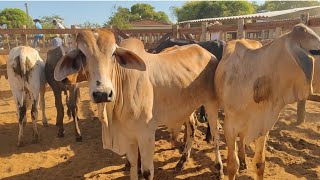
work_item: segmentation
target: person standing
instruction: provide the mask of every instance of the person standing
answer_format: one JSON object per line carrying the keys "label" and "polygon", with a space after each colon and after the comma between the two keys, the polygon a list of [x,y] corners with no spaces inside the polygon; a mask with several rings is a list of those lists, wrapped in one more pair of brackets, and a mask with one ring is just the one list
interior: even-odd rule
{"label": "person standing", "polygon": [[[55,19],[54,18],[52,22],[55,27],[55,29],[66,29],[62,24]],[[68,34],[64,34],[63,37],[63,39],[65,46],[68,46]]]}
{"label": "person standing", "polygon": [[[34,48],[36,48],[37,45],[40,40],[41,38],[42,40],[43,34],[35,34],[34,38],[33,47]],[[33,22],[35,22],[35,28],[38,29],[42,29],[42,25],[39,23],[42,22],[38,19],[34,19]]]}

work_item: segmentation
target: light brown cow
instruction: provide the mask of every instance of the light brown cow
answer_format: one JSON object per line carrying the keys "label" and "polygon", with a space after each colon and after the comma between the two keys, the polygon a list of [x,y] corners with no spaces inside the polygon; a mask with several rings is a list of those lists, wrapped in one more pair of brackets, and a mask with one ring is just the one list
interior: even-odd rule
{"label": "light brown cow", "polygon": [[[208,110],[208,116],[212,118],[217,117],[217,103],[214,91],[214,76],[216,67],[218,63],[217,59],[209,52],[197,45],[190,45],[181,47],[167,53],[151,54],[144,52],[136,53],[116,45],[114,36],[111,32],[104,30],[97,30],[93,31],[84,31],[78,34],[77,39],[78,49],[71,52],[61,59],[56,68],[54,75],[56,80],[60,81],[66,78],[71,82],[75,83],[73,78],[80,73],[87,72],[89,77],[88,81],[90,97],[98,106],[98,115],[102,125],[102,135],[103,147],[110,149],[119,154],[126,154],[131,164],[130,173],[131,179],[138,179],[137,170],[138,148],[141,155],[143,177],[146,179],[153,179],[154,173],[153,157],[155,145],[155,132],[158,126],[164,124],[172,128],[181,127],[184,122],[188,121],[187,117],[197,108],[201,105],[205,105]],[[213,135],[217,126],[217,120],[213,119],[209,121]],[[222,163],[220,158],[220,166]]]}
{"label": "light brown cow", "polygon": [[[228,42],[224,49],[223,53],[223,57],[225,58],[229,58],[229,57],[235,50],[236,44],[239,43],[240,43],[245,46],[249,49],[256,49],[262,47],[262,44],[258,41],[247,39],[239,39],[235,40],[232,40]],[[238,157],[239,155],[239,161],[240,165],[239,169],[242,170],[246,169],[247,168],[245,158],[245,147],[244,140],[242,136],[240,136],[240,140],[238,142],[238,146],[239,152]]]}
{"label": "light brown cow", "polygon": [[239,163],[236,151],[236,138],[239,136],[247,145],[255,140],[255,164],[257,179],[263,179],[263,175],[265,166],[265,147],[266,137],[278,118],[279,112],[283,109],[285,105],[299,100],[306,99],[312,92],[312,83],[314,64],[314,60],[310,53],[310,50],[318,50],[320,47],[320,38],[309,28],[303,24],[295,25],[291,32],[258,49],[249,48],[241,42],[236,42],[234,52],[222,59],[218,66],[215,78],[215,86],[220,106],[225,110],[224,131],[228,148],[228,155],[227,166],[229,179],[234,179],[239,167]]}
{"label": "light brown cow", "polygon": [[[185,119],[190,119],[189,122],[184,124],[185,128],[184,141],[185,145],[183,149],[183,154],[180,159],[175,168],[176,172],[182,170],[184,166],[186,161],[190,158],[190,154],[195,134],[196,125],[197,121],[195,112],[191,113],[193,114],[186,116]],[[141,54],[141,52],[145,52],[145,48],[143,43],[141,40],[133,38],[129,38],[127,39],[122,41],[119,46],[127,49],[137,54]],[[169,126],[169,131],[171,132],[172,138],[172,144],[177,147],[176,141],[180,131],[181,127],[173,127]],[[181,46],[175,46],[171,47],[164,50],[160,53],[167,53],[180,47]]]}

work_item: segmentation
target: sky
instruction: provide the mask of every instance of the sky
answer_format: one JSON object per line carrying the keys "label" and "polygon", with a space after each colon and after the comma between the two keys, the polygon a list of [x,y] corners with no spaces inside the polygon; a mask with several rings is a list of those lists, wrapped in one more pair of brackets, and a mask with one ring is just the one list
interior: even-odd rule
{"label": "sky", "polygon": [[175,6],[179,7],[183,5],[186,1],[103,1],[105,2],[99,1],[49,1],[4,1],[6,2],[0,1],[0,10],[6,8],[19,8],[25,11],[24,3],[27,2],[28,4],[29,14],[33,19],[43,16],[58,15],[64,18],[64,24],[68,27],[74,24],[81,24],[87,21],[101,24],[105,23],[114,11],[114,5],[129,8],[133,5],[137,3],[147,3],[155,7],[155,11],[164,11],[169,17],[172,22],[176,22],[176,20],[171,12],[170,7]]}

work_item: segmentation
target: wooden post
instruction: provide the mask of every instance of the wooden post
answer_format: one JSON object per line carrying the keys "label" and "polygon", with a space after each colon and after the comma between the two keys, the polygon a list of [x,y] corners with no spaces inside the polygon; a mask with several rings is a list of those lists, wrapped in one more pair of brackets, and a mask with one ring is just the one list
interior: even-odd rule
{"label": "wooden post", "polygon": [[[306,112],[305,108],[306,100],[302,100],[304,101],[299,101],[297,104],[297,123],[300,124],[304,123],[305,121],[305,110]],[[305,24],[308,25],[309,19],[309,13],[305,13],[307,14],[301,14],[300,18],[300,22]]]}
{"label": "wooden post", "polygon": [[[71,38],[70,42],[71,40],[70,45],[72,47],[76,47],[76,37],[77,35],[76,34],[72,34],[71,37]],[[76,25],[71,25],[71,29],[76,29]]]}
{"label": "wooden post", "polygon": [[179,28],[179,25],[178,24],[174,24],[173,26],[172,24],[172,30],[173,38],[175,39],[179,39],[180,35],[179,37],[179,30],[178,32]]}
{"label": "wooden post", "polygon": [[201,27],[202,31],[201,29],[200,41],[208,41],[209,39],[209,33],[207,29],[208,27],[208,22],[203,22],[201,23]]}
{"label": "wooden post", "polygon": [[308,25],[309,19],[309,13],[305,13],[307,14],[301,14],[300,17],[300,22],[306,25]]}
{"label": "wooden post", "polygon": [[[26,34],[21,34],[21,37],[22,45],[27,46],[28,45],[28,41],[27,36]],[[22,29],[26,29],[26,25],[22,25],[21,29],[22,27]]]}
{"label": "wooden post", "polygon": [[238,28],[237,35],[237,39],[244,38],[245,38],[244,23],[244,19],[239,19],[238,22]]}
{"label": "wooden post", "polygon": [[280,27],[276,27],[275,32],[275,38],[279,38],[281,35],[282,28]]}
{"label": "wooden post", "polygon": [[269,39],[274,39],[274,29],[269,29]]}

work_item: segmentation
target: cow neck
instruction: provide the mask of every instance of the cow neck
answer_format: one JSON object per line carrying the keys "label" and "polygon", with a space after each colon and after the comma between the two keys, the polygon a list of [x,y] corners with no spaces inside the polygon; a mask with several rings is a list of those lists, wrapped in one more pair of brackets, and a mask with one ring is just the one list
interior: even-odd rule
{"label": "cow neck", "polygon": [[[286,47],[286,44],[290,37],[287,36],[291,35],[288,33],[260,48],[252,51],[261,54],[261,57],[269,57],[267,58],[261,58],[262,63],[261,64],[264,68],[270,72],[265,72],[272,77],[272,81],[275,81],[274,84],[277,88],[277,90],[273,96],[273,104],[275,110],[280,112],[284,108],[286,104],[289,104],[297,101],[298,98],[297,95],[299,88],[295,83],[295,79],[292,75],[288,74],[285,68],[287,63],[290,63],[291,59],[293,61],[292,57]],[[290,84],[284,83],[282,82],[290,82]]]}
{"label": "cow neck", "polygon": [[[119,102],[123,102],[123,96],[121,96],[123,90],[123,86],[122,83],[125,79],[125,68],[121,67],[119,63],[117,62],[116,58],[112,58],[111,63],[111,82],[112,82],[115,93],[115,98],[114,100],[115,104],[119,104],[119,103]],[[124,104],[122,103],[120,103],[120,104]]]}

